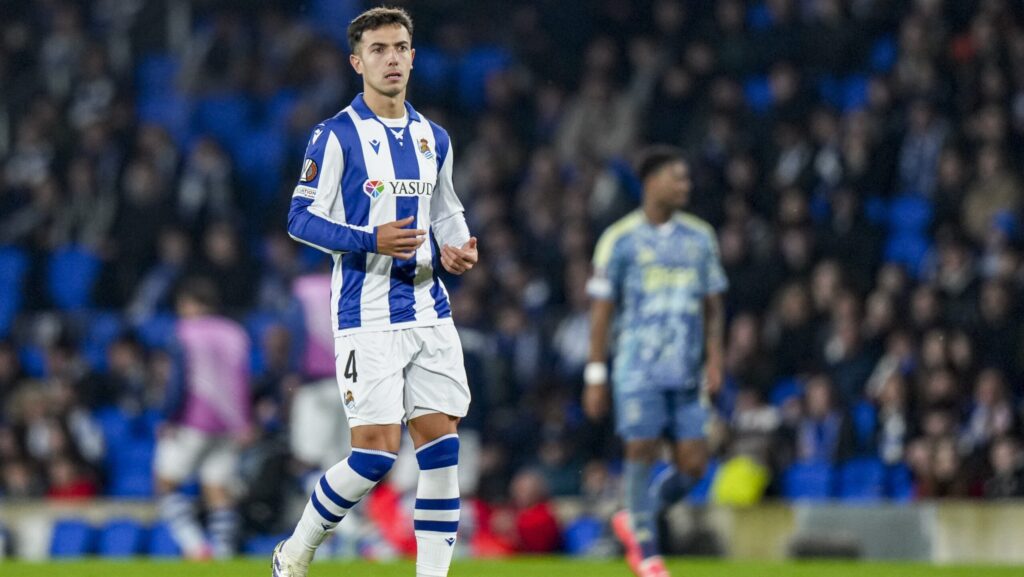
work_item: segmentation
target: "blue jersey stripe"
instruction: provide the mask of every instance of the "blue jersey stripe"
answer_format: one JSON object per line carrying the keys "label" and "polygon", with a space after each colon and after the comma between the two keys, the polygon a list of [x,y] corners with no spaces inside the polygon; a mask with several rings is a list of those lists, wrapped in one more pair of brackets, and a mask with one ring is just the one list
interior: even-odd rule
{"label": "blue jersey stripe", "polygon": [[439,318],[447,318],[451,316],[451,311],[447,297],[442,289],[438,273],[442,266],[440,259],[440,249],[432,231],[429,234],[429,242],[431,243],[432,255],[432,285],[430,291],[431,296],[434,300],[434,308]]}
{"label": "blue jersey stripe", "polygon": [[[413,258],[403,260],[395,259],[392,266],[389,294],[390,318],[392,323],[416,321],[415,312],[414,280],[416,273],[416,259],[414,254]],[[398,179],[420,179],[419,164],[408,126],[405,131],[405,138],[410,141],[402,145],[390,129],[385,131],[388,136],[395,176]],[[396,199],[396,219],[399,220],[411,216],[418,220],[419,197],[401,197]],[[418,226],[418,222],[414,221],[412,227]]]}
{"label": "blue jersey stripe", "polygon": [[[345,155],[345,165],[342,177],[341,192],[347,224],[365,226],[369,224],[370,199],[362,191],[367,172],[357,129],[351,117],[345,112],[337,116],[333,124]],[[342,258],[342,281],[338,306],[338,329],[361,327],[361,298],[366,269],[366,252],[345,253]]]}

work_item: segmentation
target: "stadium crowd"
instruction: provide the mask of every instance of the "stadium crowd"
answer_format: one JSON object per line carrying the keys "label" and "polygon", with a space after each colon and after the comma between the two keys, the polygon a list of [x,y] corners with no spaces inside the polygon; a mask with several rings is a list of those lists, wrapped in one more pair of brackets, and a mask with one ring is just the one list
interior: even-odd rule
{"label": "stadium crowd", "polygon": [[[786,474],[803,465],[839,466],[852,460],[902,472],[908,484],[886,497],[1024,497],[1022,303],[1024,275],[1024,5],[1006,0],[765,0],[602,0],[575,2],[454,1],[405,4],[416,20],[417,59],[409,99],[453,134],[456,184],[483,256],[474,272],[449,282],[475,400],[463,427],[478,434],[474,494],[514,516],[495,515],[503,546],[539,550],[557,546],[557,531],[544,543],[524,543],[516,527],[548,524],[545,496],[583,495],[590,503],[614,496],[618,450],[609,423],[587,423],[578,405],[588,332],[586,283],[593,244],[601,230],[638,203],[639,189],[629,163],[644,143],[675,143],[687,149],[695,181],[691,210],[715,225],[730,282],[726,388],[712,436],[719,464],[744,455],[768,473],[768,495],[800,496]],[[362,2],[193,2],[184,16],[160,2],[42,0],[0,6],[0,495],[6,497],[118,495],[103,415],[115,406],[140,431],[155,431],[170,360],[159,344],[177,282],[193,275],[214,279],[227,313],[245,323],[253,338],[253,410],[262,435],[249,451],[257,453],[289,435],[289,400],[312,376],[302,374],[301,332],[292,325],[295,278],[326,269],[327,258],[288,239],[284,219],[310,127],[348,104],[356,85],[342,35]]]}

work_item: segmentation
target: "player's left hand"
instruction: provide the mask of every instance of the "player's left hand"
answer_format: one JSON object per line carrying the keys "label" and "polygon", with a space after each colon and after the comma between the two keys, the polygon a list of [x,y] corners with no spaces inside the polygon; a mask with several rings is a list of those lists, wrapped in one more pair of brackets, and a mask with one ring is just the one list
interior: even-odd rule
{"label": "player's left hand", "polygon": [[717,396],[721,389],[724,380],[722,368],[714,364],[708,364],[705,368],[705,381],[704,385],[706,393],[711,397]]}
{"label": "player's left hand", "polygon": [[446,244],[441,248],[441,262],[445,269],[452,274],[460,275],[471,269],[478,262],[477,237],[471,237],[468,242],[460,248],[456,248]]}

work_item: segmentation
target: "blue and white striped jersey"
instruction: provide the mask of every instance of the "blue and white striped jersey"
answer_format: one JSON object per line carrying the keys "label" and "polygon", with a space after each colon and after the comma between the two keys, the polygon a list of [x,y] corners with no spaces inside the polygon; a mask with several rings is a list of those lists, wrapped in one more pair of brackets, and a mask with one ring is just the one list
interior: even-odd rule
{"label": "blue and white striped jersey", "polygon": [[[452,323],[447,290],[437,275],[442,244],[461,246],[470,240],[461,205],[452,185],[452,153],[447,132],[415,111],[407,102],[405,125],[375,116],[360,94],[340,113],[316,126],[308,143],[300,179],[292,197],[288,231],[293,238],[331,254],[334,260],[331,310],[335,335]],[[428,241],[423,243],[414,257],[405,261],[376,253],[376,226],[411,216],[416,217],[412,227],[430,231]]]}

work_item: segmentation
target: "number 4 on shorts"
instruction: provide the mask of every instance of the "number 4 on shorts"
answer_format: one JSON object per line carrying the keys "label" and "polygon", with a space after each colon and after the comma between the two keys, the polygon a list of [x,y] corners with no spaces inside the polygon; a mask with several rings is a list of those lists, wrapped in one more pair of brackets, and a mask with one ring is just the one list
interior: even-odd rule
{"label": "number 4 on shorts", "polygon": [[357,382],[357,377],[358,375],[356,365],[355,351],[354,349],[349,353],[344,370],[344,377],[351,380],[353,383]]}

